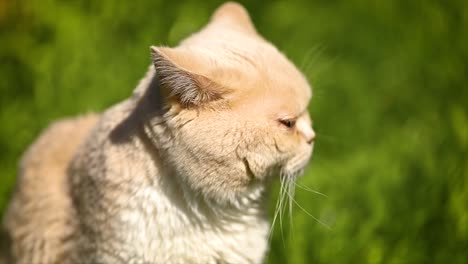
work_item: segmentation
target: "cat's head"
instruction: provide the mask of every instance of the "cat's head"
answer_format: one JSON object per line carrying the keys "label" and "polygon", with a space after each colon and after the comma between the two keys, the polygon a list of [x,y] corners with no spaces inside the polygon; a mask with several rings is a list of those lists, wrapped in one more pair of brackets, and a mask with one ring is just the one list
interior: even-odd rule
{"label": "cat's head", "polygon": [[281,173],[287,177],[295,177],[304,167],[311,156],[315,134],[312,129],[307,107],[311,96],[311,90],[305,78],[293,64],[271,44],[258,35],[245,9],[240,5],[233,3],[226,3],[215,12],[209,24],[202,30],[186,39],[177,48],[151,47],[153,64],[161,90],[165,93],[167,110],[164,116],[163,127],[168,138],[162,157],[191,189],[218,200],[230,200],[247,191],[251,186]]}

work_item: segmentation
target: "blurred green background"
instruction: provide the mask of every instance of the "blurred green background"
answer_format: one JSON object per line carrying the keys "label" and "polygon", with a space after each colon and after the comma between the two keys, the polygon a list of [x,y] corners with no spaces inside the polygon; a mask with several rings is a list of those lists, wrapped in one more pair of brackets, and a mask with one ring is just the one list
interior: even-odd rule
{"label": "blurred green background", "polygon": [[[296,206],[293,213],[293,223],[284,223],[282,232],[276,228],[267,263],[468,263],[468,1],[395,1],[356,0],[338,1],[322,0],[290,1],[243,1],[260,33],[270,40],[302,69],[314,86],[314,95],[310,109],[318,135],[313,160],[300,183],[325,194],[326,197],[299,189],[295,192],[298,203],[316,219]],[[18,160],[22,152],[47,125],[57,118],[93,111],[100,111],[129,96],[149,64],[149,45],[154,44],[172,46],[205,24],[220,1],[170,1],[52,0],[30,1],[0,0],[0,213],[4,210],[14,182]]]}

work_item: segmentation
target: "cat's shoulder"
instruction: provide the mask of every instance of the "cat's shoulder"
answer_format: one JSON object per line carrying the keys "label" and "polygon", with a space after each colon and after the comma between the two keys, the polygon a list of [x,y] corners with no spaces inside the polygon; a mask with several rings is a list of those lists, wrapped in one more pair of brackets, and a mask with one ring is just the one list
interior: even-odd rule
{"label": "cat's shoulder", "polygon": [[99,115],[93,113],[89,113],[78,117],[64,119],[54,122],[45,129],[38,138],[27,150],[22,157],[20,163],[20,173],[24,176],[31,172],[64,170],[69,163],[78,147],[84,140],[99,119]]}

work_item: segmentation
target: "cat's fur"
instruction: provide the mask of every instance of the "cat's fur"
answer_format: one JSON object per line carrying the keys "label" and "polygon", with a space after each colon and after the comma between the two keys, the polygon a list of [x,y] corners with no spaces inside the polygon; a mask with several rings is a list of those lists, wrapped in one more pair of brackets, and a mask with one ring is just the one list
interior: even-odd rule
{"label": "cat's fur", "polygon": [[30,148],[22,159],[17,187],[8,211],[5,223],[12,240],[13,254],[19,263],[262,263],[266,251],[269,226],[265,211],[267,182],[281,174],[293,177],[301,171],[310,157],[314,135],[306,109],[311,95],[307,81],[288,59],[257,33],[245,9],[236,3],[227,3],[220,7],[204,29],[186,39],[177,48],[151,47],[153,64],[130,98],[114,106],[100,115],[94,114],[58,122],[48,128]]}

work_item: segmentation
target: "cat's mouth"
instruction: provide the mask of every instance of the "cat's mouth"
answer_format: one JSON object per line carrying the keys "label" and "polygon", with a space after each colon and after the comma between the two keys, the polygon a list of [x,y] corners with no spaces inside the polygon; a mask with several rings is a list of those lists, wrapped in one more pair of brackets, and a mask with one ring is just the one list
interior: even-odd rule
{"label": "cat's mouth", "polygon": [[291,169],[285,169],[281,171],[280,176],[282,177],[286,177],[294,180],[300,177],[304,174],[305,166],[302,166],[297,168]]}
{"label": "cat's mouth", "polygon": [[304,155],[294,157],[288,161],[282,169],[281,172],[282,177],[283,175],[294,179],[299,177],[303,175],[305,169],[310,160],[312,152],[310,152]]}

